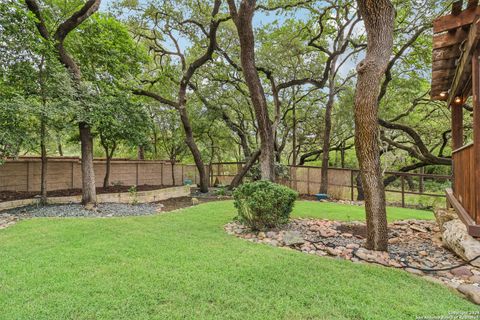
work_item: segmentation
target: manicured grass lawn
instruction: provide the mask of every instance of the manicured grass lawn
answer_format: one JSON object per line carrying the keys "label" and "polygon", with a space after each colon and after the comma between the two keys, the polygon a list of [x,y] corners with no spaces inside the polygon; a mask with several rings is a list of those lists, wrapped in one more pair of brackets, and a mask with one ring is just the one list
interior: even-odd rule
{"label": "manicured grass lawn", "polygon": [[[228,235],[223,230],[223,225],[235,216],[232,201],[205,204],[175,212],[146,217],[95,219],[81,218],[59,219],[46,218],[27,220],[0,232],[0,319],[7,319],[411,319],[423,315],[444,315],[451,311],[479,310],[475,306],[448,289],[413,276],[405,272],[376,266],[366,266],[248,242]],[[320,216],[323,204],[299,202],[296,209],[297,217],[304,208],[306,216]],[[345,207],[347,214],[353,215],[357,208]],[[337,210],[331,207],[325,215],[332,216]],[[391,210],[391,218],[397,217],[396,210]],[[410,216],[402,210],[398,217]]]}
{"label": "manicured grass lawn", "polygon": [[[350,221],[361,221],[365,220],[365,212],[363,206],[356,206],[327,202],[301,201],[296,203],[293,214],[293,217],[304,217],[335,220]],[[390,222],[397,220],[414,219],[430,220],[435,218],[432,211],[417,210],[405,208],[391,207],[387,207],[387,217]]]}

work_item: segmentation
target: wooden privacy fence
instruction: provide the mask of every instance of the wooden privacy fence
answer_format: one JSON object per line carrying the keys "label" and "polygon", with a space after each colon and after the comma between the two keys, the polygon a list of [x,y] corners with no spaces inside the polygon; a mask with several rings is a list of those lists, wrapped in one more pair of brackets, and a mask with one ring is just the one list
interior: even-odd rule
{"label": "wooden privacy fence", "polygon": [[[187,164],[176,164],[172,166],[169,161],[141,160],[130,160],[112,159],[110,180],[111,184],[132,185],[182,185],[185,179],[190,179],[194,184],[198,183],[199,179],[195,165]],[[418,204],[429,206],[443,202],[445,197],[444,189],[450,186],[451,176],[414,173],[386,172],[383,177],[389,182],[386,188],[388,201],[397,205],[405,206]],[[25,158],[15,160],[7,160],[0,168],[0,191],[40,191],[40,173],[41,163],[39,158]],[[81,164],[78,158],[48,158],[47,190],[53,190],[81,188]],[[358,177],[359,171],[352,169],[330,168],[328,173],[329,195],[337,199],[356,200],[361,189]],[[313,195],[319,192],[321,177],[321,168],[314,166],[289,166],[288,178],[277,181],[296,190],[301,194]],[[213,185],[217,182],[222,185],[228,185],[242,167],[244,163],[232,162],[216,163],[205,166],[210,178],[210,184]],[[94,165],[97,186],[102,186],[105,171],[105,160],[96,158]]]}
{"label": "wooden privacy fence", "polygon": [[[388,172],[384,172],[384,178],[386,189],[387,201],[391,204],[399,205],[403,207],[412,206],[418,206],[431,207],[437,205],[443,205],[446,203],[444,189],[451,185],[451,175],[438,175],[418,173]],[[357,200],[359,194],[362,190],[359,174],[359,170],[355,169],[339,168],[329,168],[328,175],[328,192],[330,196],[336,199],[351,200]],[[289,166],[289,177],[276,182],[288,186],[302,194],[313,195],[319,192],[321,180],[321,167],[313,166]],[[213,177],[219,182],[224,185],[228,185],[241,167],[242,163],[231,162],[229,163],[216,163],[211,165],[211,178]]]}
{"label": "wooden privacy fence", "polygon": [[[154,185],[177,186],[182,185],[185,178],[191,179],[193,183],[197,183],[198,179],[197,171],[195,165],[188,165],[176,164],[173,166],[167,161],[143,160],[130,160],[114,159],[111,163],[110,184],[131,185]],[[27,157],[16,160],[8,160],[2,165],[0,165],[0,191],[40,191],[41,163],[40,158],[25,158]],[[49,158],[47,168],[47,190],[53,190],[72,189],[81,188],[81,161],[77,158],[72,158],[61,157],[57,158]],[[94,164],[96,186],[102,186],[105,173],[105,160],[101,159],[95,159]]]}

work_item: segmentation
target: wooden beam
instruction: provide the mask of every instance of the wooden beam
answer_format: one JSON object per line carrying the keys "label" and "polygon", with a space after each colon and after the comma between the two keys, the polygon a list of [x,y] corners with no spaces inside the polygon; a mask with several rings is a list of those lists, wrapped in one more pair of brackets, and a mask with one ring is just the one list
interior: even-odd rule
{"label": "wooden beam", "polygon": [[450,68],[448,69],[440,70],[436,70],[432,71],[432,79],[435,79],[439,81],[444,80],[453,79],[454,75],[455,77],[456,69],[454,68]]}
{"label": "wooden beam", "polygon": [[[467,9],[461,12],[457,15],[452,15],[454,14],[443,16],[438,18],[433,21],[433,32],[438,33],[448,31],[469,25],[474,21],[476,16],[480,13],[480,7],[476,6],[467,8]],[[478,0],[477,3],[478,6]]]}
{"label": "wooden beam", "polygon": [[432,60],[434,61],[438,60],[453,59],[458,59],[459,56],[460,58],[461,53],[460,48],[457,46],[450,46],[452,47],[448,47],[436,49],[435,48],[432,52]]}
{"label": "wooden beam", "polygon": [[473,106],[473,141],[474,163],[474,182],[475,189],[472,194],[475,195],[474,204],[475,214],[474,219],[477,224],[480,224],[480,191],[480,168],[480,65],[479,60],[480,50],[476,47],[472,57],[472,84]]}
{"label": "wooden beam", "polygon": [[463,207],[460,202],[456,199],[452,190],[447,188],[446,192],[447,200],[449,204],[453,207],[461,221],[466,225],[468,233],[472,236],[475,237],[480,237],[480,226],[476,224],[474,220],[472,219],[468,213]]}
{"label": "wooden beam", "polygon": [[455,103],[450,106],[451,110],[451,117],[452,125],[451,123],[452,133],[452,150],[460,149],[463,145],[463,104],[455,104]]}
{"label": "wooden beam", "polygon": [[463,89],[463,85],[462,80],[464,80],[465,71],[466,71],[470,63],[473,52],[477,47],[480,28],[477,18],[472,25],[468,34],[468,37],[463,45],[464,47],[463,52],[457,67],[454,78],[451,85],[449,94],[448,105],[451,105],[453,101],[456,97],[459,92]]}
{"label": "wooden beam", "polygon": [[462,42],[466,39],[468,34],[465,30],[461,29],[457,29],[454,33],[444,33],[436,35],[433,36],[433,49],[438,49],[460,44]]}
{"label": "wooden beam", "polygon": [[432,63],[432,71],[445,70],[451,69],[455,69],[457,60],[456,58],[451,58],[453,59],[435,60]]}

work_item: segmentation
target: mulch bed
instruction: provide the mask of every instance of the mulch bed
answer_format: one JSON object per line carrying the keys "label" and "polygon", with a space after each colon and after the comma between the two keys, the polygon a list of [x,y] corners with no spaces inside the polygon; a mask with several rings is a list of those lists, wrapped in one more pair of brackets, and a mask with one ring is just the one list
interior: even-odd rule
{"label": "mulch bed", "polygon": [[[20,191],[0,191],[0,202],[33,198],[39,194],[38,190],[34,192]],[[62,190],[47,191],[47,197],[54,197],[73,196],[82,194],[82,189],[66,189]],[[114,193],[127,192],[131,186],[119,185],[114,186],[110,186],[106,188],[101,187],[97,187],[96,190],[97,194]],[[151,185],[137,185],[137,191],[147,191],[160,189],[167,188],[173,186]]]}

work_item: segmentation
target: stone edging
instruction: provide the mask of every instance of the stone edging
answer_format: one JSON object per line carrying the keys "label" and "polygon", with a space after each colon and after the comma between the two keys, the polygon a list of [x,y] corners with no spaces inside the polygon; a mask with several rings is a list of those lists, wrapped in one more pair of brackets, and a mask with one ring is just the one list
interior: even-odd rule
{"label": "stone edging", "polygon": [[[172,187],[154,190],[144,191],[140,191],[136,193],[136,196],[128,192],[119,193],[97,194],[97,203],[146,203],[164,200],[171,198],[181,197],[190,195],[190,186],[178,186],[176,187]],[[36,198],[32,198],[30,199],[14,200],[10,201],[0,202],[0,211],[31,205],[38,204],[40,199]],[[58,204],[81,203],[81,194],[76,196],[56,197],[48,197],[48,204]]]}

